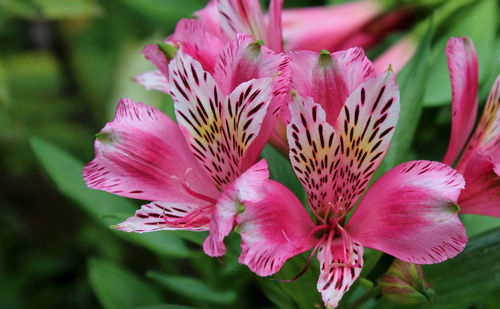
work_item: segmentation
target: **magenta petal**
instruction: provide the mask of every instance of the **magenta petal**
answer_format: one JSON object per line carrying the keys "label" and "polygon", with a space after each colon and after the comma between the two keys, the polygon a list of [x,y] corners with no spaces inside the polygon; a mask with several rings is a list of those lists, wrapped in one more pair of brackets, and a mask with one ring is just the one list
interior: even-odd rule
{"label": "magenta petal", "polygon": [[347,50],[329,54],[320,54],[315,52],[301,51],[287,53],[290,59],[291,77],[291,89],[295,91],[302,97],[312,97],[315,103],[319,103],[325,111],[327,116],[327,120],[330,124],[334,124],[340,111],[349,95],[362,83],[375,76],[373,65],[364,54],[363,50],[359,48],[353,48]]}
{"label": "magenta petal", "polygon": [[268,41],[267,30],[265,26],[264,17],[259,1],[260,0],[248,0],[244,1],[236,0],[218,0],[218,8],[220,16],[220,22],[221,28],[228,40],[232,40],[235,39],[238,33],[247,33],[252,34],[254,40],[263,40],[266,45]]}
{"label": "magenta petal", "polygon": [[168,60],[165,55],[160,49],[157,44],[149,44],[144,47],[144,48],[142,52],[147,60],[151,61],[156,67],[161,74],[163,74],[167,79],[168,77]]}
{"label": "magenta petal", "polygon": [[500,217],[500,176],[498,173],[499,165],[493,162],[491,156],[486,155],[476,152],[470,159],[464,171],[464,177],[466,182],[466,186],[459,197],[459,204],[461,208],[461,213],[477,214],[496,217]]}
{"label": "magenta petal", "polygon": [[308,235],[315,226],[305,208],[291,191],[281,184],[270,179],[266,184],[267,194],[263,200],[246,203],[244,211],[238,217],[238,230],[241,235],[242,241],[241,245],[242,251],[239,258],[239,262],[246,265],[259,276],[268,276],[277,272],[286,260],[297,254],[309,250],[314,244],[314,238],[308,239]]}
{"label": "magenta petal", "polygon": [[210,0],[205,7],[193,13],[193,14],[202,24],[205,29],[214,35],[221,39],[225,39],[220,32],[220,18],[218,9],[217,4],[218,0]]}
{"label": "magenta petal", "polygon": [[224,45],[223,41],[206,30],[200,21],[191,19],[181,19],[177,24],[175,31],[172,36],[168,38],[168,42],[175,44],[180,43],[183,49],[183,52],[191,56],[201,64],[204,70],[212,73],[218,56]]}
{"label": "magenta petal", "polygon": [[465,144],[472,130],[476,118],[477,110],[478,74],[478,62],[476,52],[472,41],[467,37],[450,38],[447,45],[446,50],[450,74],[452,93],[452,127],[450,141],[447,152],[442,161],[442,162],[450,165],[454,163]]}
{"label": "magenta petal", "polygon": [[[352,244],[353,253],[350,259],[350,264],[345,264],[345,249],[341,240],[337,239],[329,246],[325,243],[319,247],[317,257],[320,262],[320,273],[317,284],[317,289],[321,294],[325,307],[330,308],[336,308],[343,296],[349,289],[354,282],[360,275],[363,265],[363,246],[357,243]],[[327,261],[327,251],[330,247],[330,253]]]}
{"label": "magenta petal", "polygon": [[126,232],[135,232],[139,233],[163,230],[180,230],[203,231],[208,230],[210,221],[212,207],[207,202],[204,208],[200,203],[190,204],[188,202],[178,203],[152,202],[152,203],[144,205],[137,211],[134,216],[121,223],[114,226],[115,229]]}
{"label": "magenta petal", "polygon": [[213,212],[212,219],[210,226],[210,234],[206,239],[203,246],[204,250],[207,255],[215,257],[224,255],[226,251],[223,241],[233,228],[235,221],[235,217],[243,206],[244,208],[247,203],[257,202],[263,199],[266,194],[266,183],[269,177],[267,162],[264,159],[254,165],[239,177],[224,190],[218,200]]}
{"label": "magenta petal", "polygon": [[450,167],[442,163],[426,161],[414,161],[401,164],[392,169],[377,180],[366,193],[345,228],[352,238],[366,246],[385,252],[407,262],[421,264],[438,263],[455,256],[463,250],[467,241],[465,230],[457,215],[457,199],[464,186],[463,177]]}
{"label": "magenta petal", "polygon": [[216,198],[219,193],[207,174],[195,159],[187,146],[181,133],[175,122],[153,107],[140,103],[134,103],[127,99],[122,99],[118,105],[114,120],[106,125],[99,134],[95,142],[95,149],[96,157],[84,168],[83,175],[87,185],[91,188],[105,191],[127,197],[146,200],[193,203],[201,201],[184,188],[188,187],[199,194],[209,197]]}
{"label": "magenta petal", "polygon": [[270,2],[268,16],[267,14],[268,28],[268,42],[266,42],[267,46],[271,49],[277,51],[283,51],[282,36],[282,12],[283,0],[271,0]]}

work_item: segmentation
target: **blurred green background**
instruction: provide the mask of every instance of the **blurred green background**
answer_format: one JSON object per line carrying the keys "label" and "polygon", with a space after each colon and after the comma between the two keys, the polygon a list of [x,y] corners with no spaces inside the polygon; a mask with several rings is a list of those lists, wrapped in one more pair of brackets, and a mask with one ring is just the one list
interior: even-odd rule
{"label": "blurred green background", "polygon": [[[272,307],[291,308],[319,304],[314,285],[304,287],[305,282],[316,282],[312,271],[287,288],[266,279],[259,279],[236,261],[238,240],[233,241],[234,249],[225,260],[225,267],[204,255],[199,247],[203,234],[161,232],[148,235],[124,235],[111,230],[108,226],[132,214],[139,203],[86,189],[81,176],[82,165],[93,158],[93,136],[112,118],[116,104],[122,96],[154,105],[166,112],[172,112],[171,101],[166,95],[145,89],[130,80],[135,75],[153,68],[140,53],[145,44],[157,42],[172,32],[177,21],[206,5],[203,0],[0,0],[0,308],[128,308],[167,303],[206,308],[257,308]],[[470,35],[476,45],[480,66],[480,101],[481,107],[500,68],[498,60],[500,53],[498,2],[494,0],[462,1],[456,9],[435,22],[427,53],[414,68],[429,68],[424,79],[406,78],[407,88],[421,95],[416,100],[424,105],[419,122],[413,118],[416,135],[406,158],[440,160],[446,149],[450,130],[451,98],[444,49],[450,35]],[[428,25],[427,18],[434,12],[454,1],[427,0],[403,27],[385,38],[367,54],[374,57],[419,24]],[[469,234],[474,235],[500,225],[499,219],[470,217],[464,218],[470,227]],[[487,291],[478,308],[499,308],[500,277]],[[291,186],[296,185],[285,160],[269,147],[264,154],[286,170],[281,178]],[[285,7],[324,5],[324,1],[287,1]],[[299,256],[286,267],[292,275],[300,271],[303,262]],[[299,301],[290,295],[295,291],[313,291],[305,300]],[[275,167],[274,176],[279,178],[282,171]],[[156,308],[184,308],[164,305]],[[426,94],[421,90],[428,83]],[[344,1],[329,1],[333,4]]]}

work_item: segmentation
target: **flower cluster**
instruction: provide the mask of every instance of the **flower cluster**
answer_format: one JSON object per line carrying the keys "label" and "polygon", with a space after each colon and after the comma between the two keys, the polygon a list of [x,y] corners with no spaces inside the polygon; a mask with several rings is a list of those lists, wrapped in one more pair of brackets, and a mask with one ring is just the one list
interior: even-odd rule
{"label": "flower cluster", "polygon": [[[203,247],[206,254],[218,258],[225,254],[224,238],[235,228],[241,236],[241,254],[238,260],[260,276],[268,276],[277,272],[288,258],[312,249],[311,258],[315,253],[321,265],[317,288],[326,306],[333,309],[361,273],[364,247],[380,250],[406,262],[421,264],[439,263],[460,253],[468,240],[457,214],[461,208],[463,212],[500,216],[499,117],[500,78],[496,81],[477,129],[457,164],[457,171],[451,167],[465,143],[474,123],[477,106],[477,60],[473,45],[467,38],[452,38],[447,50],[453,93],[453,126],[449,150],[442,163],[422,160],[403,163],[388,171],[366,190],[374,173],[387,151],[397,124],[400,106],[399,90],[393,70],[379,73],[360,47],[330,53],[325,50],[296,50],[304,42],[308,28],[293,20],[293,11],[283,14],[299,35],[285,29],[287,40],[282,39],[282,1],[271,0],[268,13],[264,14],[258,1],[211,0],[205,9],[195,13],[195,19],[182,19],[171,36],[161,43],[146,46],[143,53],[158,69],[136,77],[136,81],[151,89],[156,89],[172,95],[177,122],[151,106],[122,99],[117,108],[115,118],[102,129],[95,142],[96,158],[84,168],[84,179],[89,187],[136,199],[152,201],[114,228],[128,232],[149,232],[161,230],[209,231]],[[288,154],[295,173],[305,189],[313,219],[292,191],[270,178],[266,161],[257,159],[268,140]]]}

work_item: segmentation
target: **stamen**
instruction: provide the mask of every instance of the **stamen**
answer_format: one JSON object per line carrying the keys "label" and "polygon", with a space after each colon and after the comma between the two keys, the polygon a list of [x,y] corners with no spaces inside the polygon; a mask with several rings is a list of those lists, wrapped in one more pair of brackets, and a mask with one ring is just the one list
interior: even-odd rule
{"label": "stamen", "polygon": [[304,268],[304,269],[291,279],[285,280],[271,278],[271,280],[276,281],[283,283],[290,283],[294,281],[304,274],[307,270],[313,257],[317,250],[324,240],[326,236],[326,234],[321,237],[321,238],[315,246],[312,251],[308,259]]}
{"label": "stamen", "polygon": [[296,247],[289,239],[286,235],[284,230],[282,230],[282,233],[290,245],[291,245],[296,249],[298,250],[303,247],[312,236],[319,231],[324,230],[329,228],[329,225],[325,224],[321,224],[323,225],[319,225],[314,228],[308,233],[306,237],[302,242],[300,246]]}

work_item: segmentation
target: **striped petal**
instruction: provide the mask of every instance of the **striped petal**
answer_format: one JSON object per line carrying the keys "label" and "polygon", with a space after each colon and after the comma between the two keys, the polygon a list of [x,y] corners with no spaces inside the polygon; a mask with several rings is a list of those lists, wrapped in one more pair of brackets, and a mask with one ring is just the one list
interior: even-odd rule
{"label": "striped petal", "polygon": [[205,205],[198,203],[196,204],[180,203],[153,202],[142,206],[138,211],[137,210],[134,216],[119,224],[112,227],[123,232],[135,232],[140,233],[147,232],[151,232],[163,230],[179,230],[202,231],[208,231],[213,205],[209,203]]}
{"label": "striped petal", "polygon": [[463,171],[468,164],[468,162],[472,156],[474,156],[476,151],[479,151],[485,154],[491,155],[495,158],[496,162],[500,162],[499,148],[500,140],[500,74],[496,80],[489,94],[486,105],[478,125],[472,137],[463,153],[457,166],[457,170]]}
{"label": "striped petal", "polygon": [[458,38],[450,38],[447,45],[446,50],[450,74],[452,93],[452,127],[450,141],[447,152],[441,162],[452,165],[456,160],[469,137],[474,125],[476,119],[477,109],[478,75],[478,62],[476,52],[472,41],[467,37],[462,37]]}
{"label": "striped petal", "polygon": [[385,73],[362,84],[348,98],[337,119],[335,127],[338,139],[336,152],[338,155],[332,177],[335,182],[333,186],[334,196],[332,201],[339,202],[337,206],[346,213],[350,211],[366,188],[371,177],[387,152],[399,115],[399,90],[393,73]]}
{"label": "striped petal", "polygon": [[289,106],[292,117],[290,123],[287,128],[287,136],[290,150],[289,155],[295,173],[307,192],[308,202],[317,217],[322,218],[326,215],[329,205],[328,201],[333,201],[333,193],[332,188],[334,181],[331,176],[335,166],[336,160],[337,138],[334,130],[332,126],[326,122],[326,116],[324,111],[319,104],[314,103],[311,97],[303,98],[295,94],[294,101]]}
{"label": "striped petal", "polygon": [[284,0],[271,0],[269,6],[269,11],[267,16],[268,28],[268,39],[267,46],[271,49],[277,51],[283,51],[282,32],[282,9]]}
{"label": "striped petal", "polygon": [[[330,308],[336,308],[343,296],[349,289],[354,282],[360,275],[363,265],[363,246],[358,243],[353,243],[353,253],[350,259],[350,264],[345,262],[345,258],[346,254],[341,240],[337,239],[329,246],[326,242],[319,247],[317,257],[320,262],[320,273],[317,285],[317,289],[321,294],[325,307]],[[329,248],[331,253],[327,254]]]}
{"label": "striped petal", "polygon": [[260,0],[248,0],[244,1],[234,0],[218,0],[218,8],[220,16],[220,23],[222,31],[225,33],[227,39],[231,40],[235,39],[238,33],[248,33],[252,35],[255,40],[263,40],[266,45],[268,40],[267,30],[265,26],[264,17],[259,1]]}
{"label": "striped petal", "polygon": [[347,50],[334,53],[320,53],[305,51],[289,52],[291,75],[291,89],[295,90],[300,96],[304,97],[308,96],[313,98],[314,102],[319,103],[325,111],[327,116],[327,121],[333,125],[336,121],[340,111],[350,94],[362,83],[374,77],[374,68],[372,64],[364,54],[363,50],[359,48],[354,48]]}
{"label": "striped petal", "polygon": [[214,78],[221,89],[224,95],[228,95],[239,85],[252,79],[263,78],[272,78],[272,98],[268,107],[269,112],[267,112],[258,136],[253,144],[248,150],[247,154],[248,160],[243,161],[252,163],[256,160],[265,144],[268,140],[286,97],[289,93],[290,71],[288,65],[288,59],[284,54],[275,52],[253,41],[250,35],[244,34],[239,34],[236,40],[228,44],[220,54],[215,67]]}
{"label": "striped petal", "polygon": [[198,198],[202,196],[213,198],[218,196],[218,191],[211,181],[208,175],[193,156],[175,122],[153,107],[140,103],[134,103],[127,99],[122,99],[118,105],[114,120],[106,125],[97,136],[95,143],[96,157],[84,168],[83,175],[88,187],[131,198],[156,201],[165,201],[177,203],[198,204],[204,200]]}
{"label": "striped petal", "polygon": [[266,194],[266,184],[269,177],[269,172],[266,160],[262,160],[251,167],[226,188],[222,193],[214,209],[212,221],[210,225],[210,234],[205,241],[203,246],[206,254],[213,257],[224,256],[226,249],[223,240],[230,232],[234,227],[237,214],[243,210],[247,203],[258,202],[264,198]]}
{"label": "striped petal", "polygon": [[220,89],[210,74],[204,70],[198,62],[188,55],[184,54],[181,48],[170,65],[170,79],[172,87],[171,92],[179,125],[183,128],[183,132],[195,156],[210,174],[221,190],[241,174],[246,166],[250,166],[252,162],[248,162],[243,159],[248,148],[259,134],[263,122],[271,99],[271,79],[255,79],[241,84],[228,96],[224,98]]}
{"label": "striped petal", "polygon": [[465,190],[462,191],[459,197],[459,204],[461,208],[461,213],[477,214],[496,217],[500,217],[500,165],[497,163],[495,164],[491,156],[476,152],[470,159],[463,173],[466,183]]}
{"label": "striped petal", "polygon": [[457,199],[464,186],[463,177],[447,165],[439,162],[423,161],[411,161],[399,165],[387,172],[372,185],[360,202],[345,228],[353,239],[368,247],[385,252],[407,262],[421,264],[438,263],[455,256],[463,250],[467,241],[465,230],[457,215]]}

